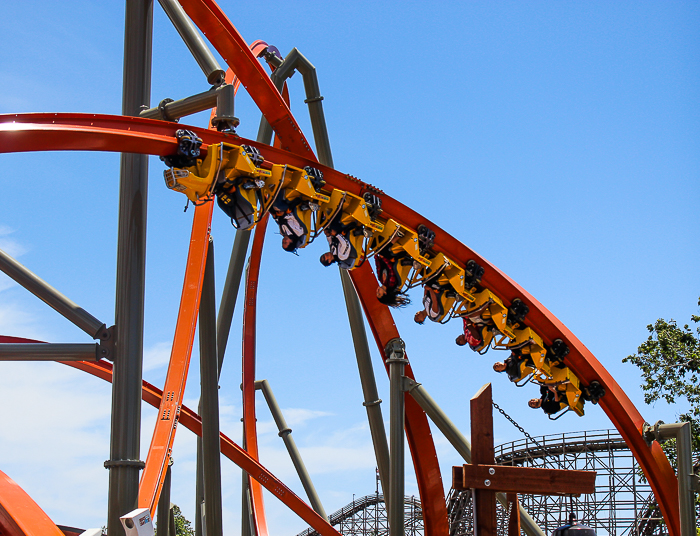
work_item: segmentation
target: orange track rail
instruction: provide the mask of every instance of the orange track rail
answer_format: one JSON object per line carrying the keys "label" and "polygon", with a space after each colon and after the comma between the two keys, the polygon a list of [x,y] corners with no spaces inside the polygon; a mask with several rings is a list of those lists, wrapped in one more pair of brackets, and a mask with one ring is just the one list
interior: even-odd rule
{"label": "orange track rail", "polygon": [[63,532],[59,529],[48,516],[23,489],[4,473],[0,471],[0,533],[4,536],[32,536],[36,535],[49,536],[64,536]]}
{"label": "orange track rail", "polygon": [[[382,195],[384,214],[414,229],[423,223],[436,232],[435,249],[463,265],[472,258],[486,269],[481,282],[508,305],[517,296],[530,307],[527,322],[550,345],[555,338],[562,338],[570,348],[566,363],[585,384],[596,379],[603,384],[608,394],[600,400],[600,405],[629,446],[644,472],[655,494],[672,536],[680,536],[677,483],[674,472],[658,444],[647,445],[641,434],[644,419],[628,397],[598,360],[557,318],[529,294],[494,266],[443,230],[414,211],[388,196]],[[102,150],[167,155],[176,153],[175,129],[179,127],[170,123],[118,116],[75,114],[16,114],[0,116],[0,152],[51,150]],[[300,167],[312,165],[322,170],[329,186],[360,194],[372,187],[358,180],[294,154],[230,135],[189,127],[207,143],[243,143],[258,147],[268,161]],[[371,314],[369,318],[381,324],[381,328],[373,328],[375,335],[385,329],[393,329],[393,320],[377,311],[365,287],[376,283],[369,269],[354,274],[354,283],[360,294],[366,311]],[[429,479],[439,478],[439,470],[427,470]],[[429,497],[420,496],[428,507],[434,501]],[[433,440],[424,436],[421,443]],[[426,532],[438,535],[444,532]]]}
{"label": "orange track rail", "polygon": [[170,458],[184,393],[195,334],[210,232],[210,224],[215,203],[210,202],[195,208],[190,245],[179,311],[167,374],[164,386],[165,397],[161,402],[157,419],[140,484],[138,504],[140,508],[149,508],[154,516]]}

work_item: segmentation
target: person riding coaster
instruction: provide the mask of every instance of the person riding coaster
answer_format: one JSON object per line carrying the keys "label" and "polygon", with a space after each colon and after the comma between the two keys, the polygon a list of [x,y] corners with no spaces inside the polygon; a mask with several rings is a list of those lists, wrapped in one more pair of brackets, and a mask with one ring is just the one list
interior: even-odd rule
{"label": "person riding coaster", "polygon": [[310,213],[318,210],[318,204],[312,202],[304,201],[300,196],[287,202],[286,193],[284,189],[271,206],[269,212],[278,225],[282,236],[282,246],[285,251],[294,253],[298,248],[302,248],[306,246],[308,242],[309,232],[311,221]]}
{"label": "person riding coaster", "polygon": [[326,267],[336,262],[340,268],[347,270],[351,270],[357,266],[364,258],[363,256],[358,257],[358,248],[360,252],[363,239],[363,230],[361,226],[354,225],[346,226],[337,221],[335,221],[323,230],[325,234],[329,245],[329,252],[322,254],[319,260]]}
{"label": "person riding coaster", "polygon": [[[586,398],[581,388],[581,383],[578,377],[567,366],[561,363],[552,366],[548,374],[544,376],[539,369],[536,368],[532,378],[533,382],[538,383],[542,386],[555,391],[560,400],[567,407],[566,411],[573,411],[580,416],[584,416],[584,405]],[[560,418],[560,414],[555,418]]]}
{"label": "person riding coaster", "polygon": [[[513,350],[508,358],[502,362],[496,362],[493,366],[493,370],[500,373],[505,372],[509,380],[519,386],[524,385],[532,376],[535,370],[531,357],[528,354],[524,355],[518,350]],[[521,385],[522,380],[527,380]]]}
{"label": "person riding coaster", "polygon": [[384,223],[376,218],[381,211],[381,200],[376,196],[372,194],[361,197],[335,188],[331,194],[328,202],[324,203],[319,211],[318,225],[322,227],[329,243],[330,251],[321,256],[320,261],[325,267],[337,261],[340,268],[351,270],[362,264],[366,258],[369,244],[369,239],[375,231],[381,233],[384,229]]}
{"label": "person riding coaster", "polygon": [[414,316],[414,321],[419,324],[423,324],[426,318],[438,323],[444,323],[451,318],[451,313],[453,310],[458,297],[457,293],[448,285],[440,285],[437,283],[429,283],[424,286],[424,293],[422,302],[424,306],[423,310],[417,312]]}
{"label": "person riding coaster", "polygon": [[563,409],[568,407],[566,400],[565,393],[560,392],[559,389],[553,386],[546,386],[542,385],[540,388],[540,398],[534,398],[528,401],[529,407],[535,409],[541,408],[549,417],[558,413]]}
{"label": "person riding coaster", "polygon": [[464,316],[462,317],[463,323],[463,334],[461,334],[456,338],[455,343],[459,346],[463,346],[468,344],[471,350],[478,351],[483,345],[484,339],[482,332],[483,324],[476,324],[470,317]]}
{"label": "person riding coaster", "polygon": [[406,254],[393,255],[390,249],[385,253],[375,254],[375,264],[379,286],[376,292],[377,299],[382,303],[391,307],[398,308],[404,307],[409,304],[411,300],[405,292],[401,290],[403,286],[402,272],[405,272],[406,266],[410,270],[413,264],[413,260]]}

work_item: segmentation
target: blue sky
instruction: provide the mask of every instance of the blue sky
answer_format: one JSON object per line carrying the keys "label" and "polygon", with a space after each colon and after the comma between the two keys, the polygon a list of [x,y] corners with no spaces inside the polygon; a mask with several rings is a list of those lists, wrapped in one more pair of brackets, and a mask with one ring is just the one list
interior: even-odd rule
{"label": "blue sky", "polygon": [[[224,1],[220,4],[248,42],[261,38],[286,53],[295,46],[316,65],[336,167],[375,185],[440,225],[514,279],[564,322],[612,373],[648,420],[671,420],[684,407],[644,407],[638,370],[620,362],[647,337],[645,326],[661,316],[684,323],[698,311],[700,123],[698,45],[699,4],[688,2],[447,2],[243,3]],[[319,244],[295,257],[283,252],[270,226],[260,285],[258,377],[270,380],[328,512],[374,490],[374,461],[337,272],[318,265]],[[2,156],[7,188],[0,214],[0,247],[107,324],[113,324],[119,155],[94,153],[28,153]],[[56,364],[0,364],[0,469],[19,482],[58,523],[85,527],[105,524],[110,392],[107,384]],[[25,2],[5,5],[5,42],[13,44],[0,63],[0,112],[121,112],[123,5],[119,2]],[[468,399],[484,382],[494,382],[494,399],[533,435],[611,427],[601,408],[589,407],[584,418],[567,415],[554,424],[525,406],[535,388],[518,389],[490,370],[500,352],[481,357],[454,345],[458,324],[415,326],[411,309],[394,315],[418,379],[466,434],[469,430]],[[150,172],[144,378],[162,386],[177,312],[192,212],[183,213],[184,197],[164,188],[161,162],[152,157]],[[155,8],[152,104],[207,90],[206,80],[157,4]],[[0,333],[57,342],[87,342],[86,336],[24,290],[0,278]],[[240,309],[236,314],[221,381],[222,429],[237,441],[240,436]],[[173,499],[192,519],[194,480],[194,438],[182,428],[176,437]],[[262,463],[304,496],[261,398],[258,407]],[[224,462],[224,508],[226,532],[239,530],[240,478],[237,467]],[[219,211],[213,222],[219,294],[235,232]],[[242,90],[236,104],[241,136],[255,138],[260,115]],[[295,533],[305,525],[268,497],[271,532]],[[310,139],[300,76],[290,79],[293,111]],[[451,465],[461,462],[438,432],[435,437],[447,488]],[[496,414],[496,442],[520,439],[519,432]],[[142,458],[149,443],[156,412],[143,407]],[[199,372],[192,365],[185,403],[196,408]],[[388,401],[388,385],[374,351],[381,398]],[[408,471],[407,492],[416,494],[415,477]],[[207,119],[202,114],[187,121],[203,127]]]}

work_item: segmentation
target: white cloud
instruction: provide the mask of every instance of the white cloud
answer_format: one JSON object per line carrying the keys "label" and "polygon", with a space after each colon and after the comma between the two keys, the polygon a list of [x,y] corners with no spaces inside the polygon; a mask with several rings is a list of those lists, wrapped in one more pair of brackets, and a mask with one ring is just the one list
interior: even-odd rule
{"label": "white cloud", "polygon": [[172,345],[171,341],[157,343],[148,348],[144,349],[143,366],[143,371],[146,372],[152,371],[168,364],[169,362]]}

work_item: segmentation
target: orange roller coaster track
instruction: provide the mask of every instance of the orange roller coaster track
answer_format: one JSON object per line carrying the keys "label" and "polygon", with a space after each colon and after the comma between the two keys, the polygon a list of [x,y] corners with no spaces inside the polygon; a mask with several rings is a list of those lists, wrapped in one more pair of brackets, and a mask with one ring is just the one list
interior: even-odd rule
{"label": "orange roller coaster track", "polygon": [[[671,534],[680,536],[679,503],[674,472],[658,444],[647,445],[642,435],[644,419],[618,384],[589,350],[549,311],[513,281],[472,250],[419,214],[388,196],[382,195],[382,208],[385,215],[412,229],[426,224],[436,233],[433,251],[443,253],[464,267],[468,260],[476,260],[485,270],[481,283],[509,306],[517,296],[529,307],[527,322],[550,346],[555,339],[562,339],[570,350],[565,362],[581,381],[587,384],[597,379],[608,393],[600,401],[600,405],[631,449],[651,485]],[[285,101],[233,25],[212,0],[180,0],[183,8],[222,56],[250,94],[276,133],[279,146],[271,147],[227,133],[190,127],[203,141],[203,155],[209,145],[223,142],[255,146],[269,163],[300,167],[313,166],[323,171],[328,188],[337,188],[360,196],[367,191],[378,191],[373,186],[319,164]],[[168,122],[120,116],[76,114],[9,114],[0,116],[0,152],[93,150],[167,156],[177,151],[176,125]],[[407,396],[405,429],[412,455],[424,513],[426,536],[447,536],[448,526],[443,487],[435,450],[426,415],[411,398]],[[247,426],[248,453],[221,434],[221,451],[245,470],[255,481],[269,490],[324,536],[338,535],[327,522],[260,465],[256,458],[254,428]],[[213,203],[198,208],[195,213],[185,285],[192,293],[184,300],[178,321],[195,324]],[[376,279],[368,263],[349,273],[382,356],[387,342],[399,336],[389,309],[375,299]],[[39,534],[34,529],[22,528],[22,509],[17,504],[29,504],[30,499],[6,482],[0,489],[0,520],[9,534]],[[194,337],[190,336],[175,344],[167,378],[165,391],[183,390]],[[154,509],[162,486],[163,456],[153,463],[150,451],[140,487],[139,504]],[[244,394],[251,389],[254,372],[255,355],[246,349],[254,346],[254,309],[245,312],[243,377]],[[171,410],[178,420],[196,433],[201,433],[200,417],[181,404],[179,396]],[[104,362],[93,363],[79,362],[71,365],[107,380],[111,379],[111,366]],[[163,410],[162,392],[144,382],[143,400]],[[266,536],[262,501],[256,501],[253,507],[256,534]],[[259,225],[251,256],[253,265],[259,266],[265,225]],[[171,448],[174,427],[169,426],[153,436],[159,447]],[[255,281],[255,273],[249,276],[248,287]],[[19,342],[4,337],[0,342]],[[413,376],[409,365],[405,375]]]}
{"label": "orange roller coaster track", "polygon": [[[644,419],[629,398],[597,359],[554,315],[508,277],[463,244],[425,218],[388,196],[383,196],[385,214],[401,223],[415,228],[420,224],[428,225],[436,231],[435,249],[463,263],[470,259],[476,259],[486,270],[482,282],[508,305],[517,295],[530,307],[528,323],[543,336],[548,344],[561,337],[571,349],[566,362],[584,383],[597,379],[605,386],[607,393],[600,401],[601,406],[630,447],[650,482],[671,530],[677,517],[678,499],[675,476],[669,463],[658,444],[647,445],[641,433]],[[161,155],[171,154],[176,150],[175,126],[169,123],[117,116],[73,114],[17,114],[0,116],[0,151],[7,152],[50,150],[104,150]],[[398,335],[390,311],[373,297],[376,283],[370,267],[366,265],[350,273],[377,342],[382,351],[388,341]],[[258,147],[269,162],[287,163],[300,167],[313,164],[323,171],[328,185],[360,195],[369,185],[298,155],[236,137],[235,142]],[[419,483],[428,526],[429,505],[434,502],[436,520],[433,534],[441,534],[439,501],[424,495],[439,477],[439,471],[419,470],[427,478]],[[201,129],[191,128],[208,144],[232,140],[233,136]],[[432,445],[432,440],[423,436],[414,440],[412,449],[423,443]],[[429,464],[430,457],[414,456],[422,463]]]}

